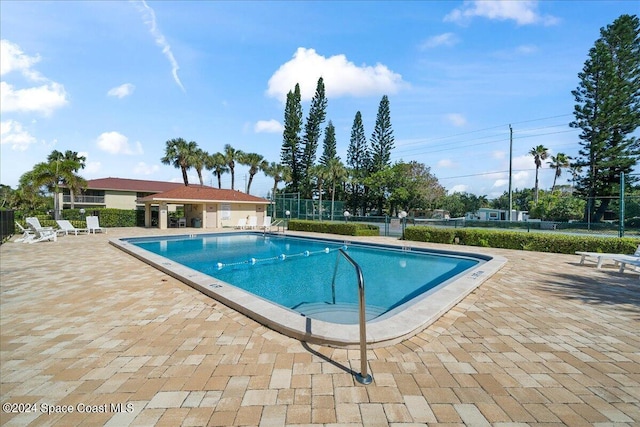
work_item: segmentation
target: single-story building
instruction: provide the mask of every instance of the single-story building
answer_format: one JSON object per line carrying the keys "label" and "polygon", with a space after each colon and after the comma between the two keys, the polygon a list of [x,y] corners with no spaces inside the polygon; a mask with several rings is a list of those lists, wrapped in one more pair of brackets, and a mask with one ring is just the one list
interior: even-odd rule
{"label": "single-story building", "polygon": [[251,216],[256,216],[259,225],[263,223],[266,208],[272,201],[235,190],[221,189],[203,186],[181,186],[167,191],[146,196],[138,199],[138,203],[144,204],[145,214],[145,227],[151,227],[151,212],[153,206],[158,206],[159,213],[158,218],[158,227],[165,230],[169,225],[169,210],[171,205],[177,205],[184,206],[185,222],[187,226],[211,228],[234,227],[240,219],[245,219]]}
{"label": "single-story building", "polygon": [[[509,210],[486,208],[481,208],[474,212],[467,212],[465,216],[466,220],[495,221],[509,221]],[[511,221],[528,221],[528,211],[511,210]]]}

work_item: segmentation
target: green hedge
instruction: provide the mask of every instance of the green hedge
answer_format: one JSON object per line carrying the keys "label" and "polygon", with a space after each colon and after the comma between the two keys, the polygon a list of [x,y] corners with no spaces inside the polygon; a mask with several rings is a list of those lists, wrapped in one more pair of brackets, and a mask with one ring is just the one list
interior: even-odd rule
{"label": "green hedge", "polygon": [[567,235],[557,234],[529,232],[531,233],[509,231],[474,229],[467,228],[463,229],[439,229],[423,226],[406,227],[405,236],[406,240],[453,244],[457,238],[460,244],[464,245],[533,251],[572,254],[578,251],[627,254],[635,252],[640,243],[640,239],[633,238],[600,237]]}
{"label": "green hedge", "polygon": [[294,231],[301,231],[325,233],[355,236],[379,236],[379,227],[372,225],[359,223],[335,222],[323,222],[300,220],[290,220],[288,223],[288,229]]}
{"label": "green hedge", "polygon": [[[137,210],[131,210],[108,208],[97,208],[95,209],[85,209],[85,213],[84,215],[80,213],[79,209],[66,209],[62,211],[63,218],[70,220],[74,225],[74,220],[76,220],[84,222],[84,217],[97,213],[99,217],[100,227],[135,227],[137,224]],[[145,211],[141,211],[143,216]]]}

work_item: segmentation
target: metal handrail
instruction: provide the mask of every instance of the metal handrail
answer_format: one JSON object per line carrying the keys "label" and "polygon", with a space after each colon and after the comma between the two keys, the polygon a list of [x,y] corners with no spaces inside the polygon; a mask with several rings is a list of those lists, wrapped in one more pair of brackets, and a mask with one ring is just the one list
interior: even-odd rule
{"label": "metal handrail", "polygon": [[[365,385],[372,383],[372,376],[367,373],[367,360],[366,337],[365,295],[364,278],[360,267],[341,247],[338,253],[343,255],[348,262],[355,268],[358,280],[359,298],[359,319],[360,341],[361,365],[361,372],[354,375],[357,381]],[[335,303],[335,279],[336,279],[338,263],[340,258],[337,258],[332,283],[333,302]]]}

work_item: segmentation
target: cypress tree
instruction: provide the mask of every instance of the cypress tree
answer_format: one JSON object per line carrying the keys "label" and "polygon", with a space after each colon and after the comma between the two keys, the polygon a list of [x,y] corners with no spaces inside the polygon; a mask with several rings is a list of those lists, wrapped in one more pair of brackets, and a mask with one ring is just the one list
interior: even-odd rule
{"label": "cypress tree", "polygon": [[391,121],[388,96],[384,95],[380,102],[374,130],[371,139],[372,165],[372,172],[378,172],[390,165],[390,155],[391,151],[394,147],[394,139]]}
{"label": "cypress tree", "polygon": [[[640,22],[637,16],[622,15],[611,24],[600,30],[601,36],[590,50],[582,71],[578,74],[580,82],[576,90],[572,91],[576,102],[574,113],[575,119],[569,126],[583,130],[579,136],[581,148],[573,167],[583,167],[585,174],[578,179],[576,187],[579,193],[588,199],[584,220],[599,222],[608,208],[612,196],[616,196],[620,192],[619,181],[621,172],[628,174],[637,163],[640,152],[639,139],[632,134],[640,125]],[[627,179],[629,185],[635,179]]]}
{"label": "cypress tree", "polygon": [[347,164],[351,170],[350,196],[349,203],[350,208],[355,215],[358,209],[362,209],[362,215],[366,210],[366,189],[362,183],[368,174],[371,162],[361,115],[359,110],[355,116],[352,128],[349,147],[347,153]]}
{"label": "cypress tree", "polygon": [[331,159],[336,159],[340,160],[339,156],[337,156],[337,145],[335,133],[335,128],[331,121],[329,121],[327,126],[325,129],[325,134],[323,142],[323,153],[319,160],[322,165],[327,166]]}
{"label": "cypress tree", "polygon": [[301,177],[303,181],[302,190],[304,198],[311,198],[313,187],[311,180],[312,176],[309,172],[311,168],[315,163],[317,150],[321,133],[321,124],[325,121],[326,115],[327,100],[325,96],[325,85],[321,76],[318,80],[316,90],[311,102],[309,113],[305,126],[305,132],[303,138],[303,143],[304,147],[302,157],[302,166]]}
{"label": "cypress tree", "polygon": [[291,180],[288,186],[288,191],[297,193],[300,189],[302,148],[301,145],[301,139],[299,135],[301,129],[302,117],[301,97],[299,84],[296,84],[294,91],[287,94],[284,118],[283,142],[281,150],[281,163],[289,168],[291,172]]}

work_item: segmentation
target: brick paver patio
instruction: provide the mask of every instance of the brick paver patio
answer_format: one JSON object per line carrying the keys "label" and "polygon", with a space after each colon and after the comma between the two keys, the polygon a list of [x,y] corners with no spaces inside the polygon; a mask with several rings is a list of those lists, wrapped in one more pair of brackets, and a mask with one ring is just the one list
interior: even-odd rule
{"label": "brick paver patio", "polygon": [[32,244],[7,243],[0,246],[0,393],[3,406],[1,425],[213,426],[352,425],[376,426],[443,425],[640,425],[640,282],[635,272],[620,273],[611,265],[598,271],[593,265],[578,266],[579,256],[463,247],[463,250],[500,254],[509,260],[505,267],[430,327],[400,344],[369,350],[369,365],[375,382],[367,387],[357,384],[348,370],[359,370],[359,351],[308,345],[272,331],[109,245],[108,238],[160,232],[142,229],[111,229],[107,235],[64,236],[55,242]]}

